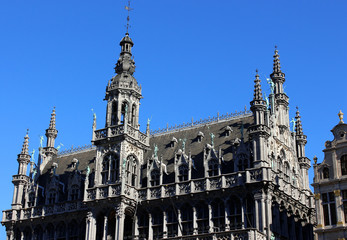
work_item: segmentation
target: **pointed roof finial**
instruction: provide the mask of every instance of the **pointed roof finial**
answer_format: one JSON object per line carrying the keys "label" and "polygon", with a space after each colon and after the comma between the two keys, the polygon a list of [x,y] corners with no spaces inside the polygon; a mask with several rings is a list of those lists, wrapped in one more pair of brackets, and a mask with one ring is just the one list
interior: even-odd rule
{"label": "pointed roof finial", "polygon": [[129,21],[130,23],[130,11],[134,9],[130,8],[130,2],[132,1],[128,0],[128,6],[125,6],[125,8],[128,12],[127,19],[126,31],[126,35],[128,35],[130,26]]}
{"label": "pointed roof finial", "polygon": [[21,154],[26,154],[27,156],[29,152],[28,147],[29,149],[29,139],[28,132],[29,134],[29,129],[27,129],[26,136],[25,135],[24,140],[22,148]]}
{"label": "pointed roof finial", "polygon": [[51,114],[51,118],[49,126],[49,129],[55,129],[56,127],[56,120],[55,115],[56,117],[55,109],[55,105]]}
{"label": "pointed roof finial", "polygon": [[343,118],[344,113],[340,110],[338,114],[340,120],[339,124],[343,124],[344,123]]}
{"label": "pointed roof finial", "polygon": [[299,109],[297,106],[296,109],[297,109],[295,118],[296,120],[296,126],[295,130],[297,135],[303,135],[303,130],[301,120],[300,111],[299,113]]}
{"label": "pointed roof finial", "polygon": [[254,83],[255,83],[254,88],[254,100],[263,100],[261,86],[259,77],[258,73],[258,69],[256,69],[256,73]]}
{"label": "pointed roof finial", "polygon": [[277,45],[275,45],[275,49],[274,53],[276,53],[272,56],[274,57],[273,64],[273,73],[281,73],[281,69],[279,56],[278,52]]}

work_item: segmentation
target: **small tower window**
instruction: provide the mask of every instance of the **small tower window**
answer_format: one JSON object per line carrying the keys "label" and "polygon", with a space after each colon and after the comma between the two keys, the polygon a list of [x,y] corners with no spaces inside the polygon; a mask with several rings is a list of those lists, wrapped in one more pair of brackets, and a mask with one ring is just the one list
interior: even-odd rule
{"label": "small tower window", "polygon": [[215,176],[219,175],[218,174],[218,161],[215,159],[211,159],[208,164],[208,169],[209,167],[208,174],[210,177]]}
{"label": "small tower window", "polygon": [[341,158],[340,162],[341,164],[341,174],[343,175],[347,175],[347,155],[343,155]]}
{"label": "small tower window", "polygon": [[125,102],[123,102],[121,110],[121,124],[124,124],[124,121],[127,116],[125,116],[126,111],[127,107],[127,103]]}
{"label": "small tower window", "polygon": [[159,179],[160,181],[160,174],[159,170],[155,170],[157,169],[153,170],[152,169],[151,176],[151,186],[158,186],[160,182]]}
{"label": "small tower window", "polygon": [[323,170],[323,179],[329,179],[329,168],[325,167]]}
{"label": "small tower window", "polygon": [[113,125],[117,125],[118,123],[118,119],[117,115],[118,109],[118,103],[114,101],[112,103],[112,107],[111,122],[112,127]]}
{"label": "small tower window", "polygon": [[179,176],[178,174],[179,180],[180,182],[185,181],[189,180],[188,179],[188,166],[185,164],[183,164],[179,166]]}
{"label": "small tower window", "polygon": [[131,122],[132,126],[137,127],[135,126],[136,122],[136,106],[135,103],[132,107],[131,120]]}

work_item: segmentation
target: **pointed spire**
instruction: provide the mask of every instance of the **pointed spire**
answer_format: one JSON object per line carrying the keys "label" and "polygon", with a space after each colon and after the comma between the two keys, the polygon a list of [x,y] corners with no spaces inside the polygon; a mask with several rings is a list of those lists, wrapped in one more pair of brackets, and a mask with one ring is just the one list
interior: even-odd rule
{"label": "pointed spire", "polygon": [[254,83],[255,83],[254,88],[254,99],[252,100],[263,100],[261,86],[260,82],[261,82],[259,78],[258,71],[257,69],[256,72]]}
{"label": "pointed spire", "polygon": [[281,69],[279,56],[277,48],[277,46],[275,46],[275,54],[272,56],[274,57],[273,64],[273,73],[281,73]]}
{"label": "pointed spire", "polygon": [[29,129],[27,129],[26,136],[25,135],[24,140],[22,148],[21,154],[26,155],[30,154],[29,153],[29,149],[28,151],[29,147],[29,137],[28,135]]}
{"label": "pointed spire", "polygon": [[51,114],[51,118],[49,126],[49,129],[56,129],[56,118],[55,107],[54,107],[52,112]]}
{"label": "pointed spire", "polygon": [[295,118],[296,120],[296,128],[295,126],[296,135],[303,135],[303,130],[302,126],[300,113],[298,107],[295,108],[297,109]]}

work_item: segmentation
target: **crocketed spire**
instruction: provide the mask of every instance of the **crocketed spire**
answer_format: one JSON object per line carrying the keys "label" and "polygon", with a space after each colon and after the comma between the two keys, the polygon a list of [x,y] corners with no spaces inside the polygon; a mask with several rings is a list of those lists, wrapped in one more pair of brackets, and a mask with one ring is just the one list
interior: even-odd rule
{"label": "crocketed spire", "polygon": [[295,132],[296,130],[296,135],[303,135],[303,130],[301,120],[300,113],[298,109],[298,107],[295,109],[297,109],[295,118],[296,120],[296,125]]}
{"label": "crocketed spire", "polygon": [[26,155],[28,155],[29,151],[28,149],[29,147],[29,138],[28,133],[29,129],[27,129],[27,132],[25,138],[24,136],[24,140],[22,148],[21,154]]}
{"label": "crocketed spire", "polygon": [[254,83],[255,83],[254,88],[254,99],[252,100],[263,100],[261,86],[259,77],[258,72],[258,70],[256,70],[256,73]]}
{"label": "crocketed spire", "polygon": [[52,112],[51,117],[51,118],[49,126],[49,129],[56,129],[56,120],[55,116],[56,116],[55,110],[55,106]]}
{"label": "crocketed spire", "polygon": [[279,56],[277,48],[277,46],[275,46],[275,53],[273,57],[274,57],[273,64],[273,73],[281,73],[281,69]]}

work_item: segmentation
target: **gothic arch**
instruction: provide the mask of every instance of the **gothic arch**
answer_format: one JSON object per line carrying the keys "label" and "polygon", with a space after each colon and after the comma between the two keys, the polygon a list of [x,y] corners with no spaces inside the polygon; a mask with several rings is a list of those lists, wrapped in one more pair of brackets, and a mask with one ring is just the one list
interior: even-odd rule
{"label": "gothic arch", "polygon": [[131,155],[128,155],[126,159],[127,159],[125,167],[125,183],[126,183],[132,186],[138,186],[139,182],[138,183],[139,176],[138,178],[139,174],[140,166],[139,161],[135,155],[133,154],[129,154]]}

